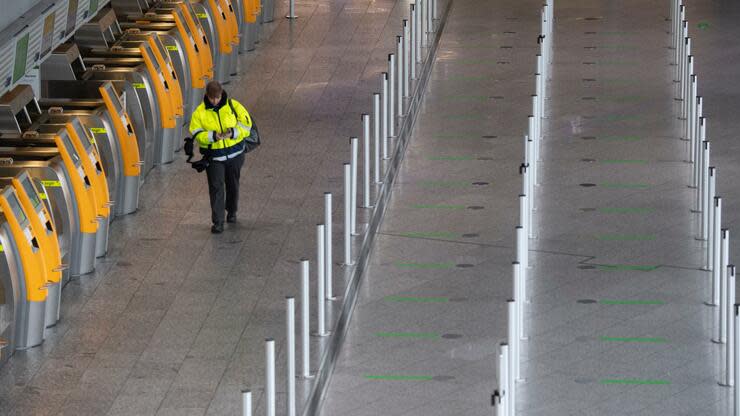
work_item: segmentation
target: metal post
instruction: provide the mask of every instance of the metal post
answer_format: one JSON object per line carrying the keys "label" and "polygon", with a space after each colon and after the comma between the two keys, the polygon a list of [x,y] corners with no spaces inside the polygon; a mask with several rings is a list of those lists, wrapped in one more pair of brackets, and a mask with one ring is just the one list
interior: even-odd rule
{"label": "metal post", "polygon": [[728,282],[727,267],[729,264],[729,229],[721,229],[720,236],[721,247],[720,250],[720,266],[721,272],[720,277],[721,281],[720,286],[720,315],[719,324],[720,328],[719,335],[719,341],[723,344],[727,342],[727,323],[729,315],[728,306],[727,302],[729,299],[728,293],[729,289]]}
{"label": "metal post", "polygon": [[721,268],[720,264],[721,260],[721,247],[720,249],[721,239],[722,197],[718,196],[714,196],[714,212],[712,226],[713,230],[712,241],[712,277],[712,305],[716,306],[720,305],[720,290]]}
{"label": "metal post", "polygon": [[389,99],[388,95],[389,91],[389,76],[387,72],[383,72],[381,75],[382,81],[382,89],[381,122],[382,151],[384,160],[388,160],[388,148],[389,116]]}
{"label": "metal post", "polygon": [[271,338],[265,339],[265,404],[266,416],[275,416],[276,403],[275,402],[275,341]]}
{"label": "metal post", "polygon": [[310,306],[309,265],[309,260],[305,259],[300,259],[301,299],[301,329],[302,363],[302,378],[307,379],[313,378],[310,372],[310,342],[309,338],[310,330]]}
{"label": "metal post", "polygon": [[252,395],[250,390],[242,390],[242,416],[252,416]]}
{"label": "metal post", "polygon": [[[373,161],[374,172],[373,170],[374,182],[377,184],[381,183],[380,176],[380,150],[378,142],[373,142]],[[370,129],[370,114],[362,114],[363,131],[363,135],[364,139],[369,143],[371,134]]]}
{"label": "metal post", "polygon": [[728,291],[727,292],[727,320],[726,324],[727,328],[726,361],[725,386],[731,387],[735,385],[736,348],[735,320],[733,315],[735,307],[736,294],[735,290],[736,286],[736,271],[734,265],[728,264],[726,269]]}
{"label": "metal post", "polygon": [[410,68],[411,80],[416,80],[416,60],[417,62],[416,53],[417,53],[416,46],[416,37],[417,32],[416,25],[417,21],[416,16],[416,5],[412,3],[410,6],[410,31],[411,35],[410,40]]}
{"label": "metal post", "polygon": [[[733,357],[734,369],[733,373],[736,375],[740,373],[740,305],[734,303],[734,319],[733,317],[734,325],[734,359]],[[733,413],[734,416],[740,416],[740,383],[735,383],[733,393],[734,404]],[[733,271],[732,275],[735,276],[735,269],[733,265]]]}
{"label": "metal post", "polygon": [[353,265],[351,254],[351,209],[351,199],[350,195],[351,191],[351,168],[349,163],[344,163],[344,238],[344,264],[348,266]]}
{"label": "metal post", "polygon": [[296,384],[295,380],[296,376],[295,363],[295,297],[286,297],[286,341],[287,345],[286,364],[287,368],[286,375],[286,402],[287,416],[296,416]]}
{"label": "metal post", "polygon": [[325,241],[324,273],[326,284],[325,289],[326,300],[334,300],[333,291],[333,209],[332,194],[329,192],[325,192],[324,196],[325,208],[324,212],[325,216],[324,221],[325,225],[324,230],[325,234],[324,243]]}
{"label": "metal post", "polygon": [[[438,10],[437,5],[438,1],[437,0],[433,0],[433,18],[434,20],[438,20]],[[436,29],[435,30],[436,32]]]}
{"label": "metal post", "polygon": [[423,14],[424,4],[424,0],[416,0],[415,15],[416,24],[415,25],[415,34],[416,60],[419,64],[423,62],[422,49],[421,50],[422,42],[422,21],[421,17]]}
{"label": "metal post", "polygon": [[519,341],[517,324],[518,322],[516,301],[511,298],[508,302],[508,333],[509,339],[508,343],[510,347],[509,356],[509,372],[510,386],[509,397],[511,401],[511,408],[515,409],[515,381],[519,379],[518,374],[519,368],[519,354],[518,347]]}
{"label": "metal post", "polygon": [[[523,230],[524,240],[522,244],[523,251],[521,257],[518,256],[517,259],[522,265],[523,270],[529,269],[528,256],[528,236],[528,232],[529,225],[527,224],[528,220],[527,209],[528,201],[528,197],[524,194],[519,194],[519,213],[521,226]],[[519,240],[517,236],[517,243]]]}
{"label": "metal post", "polygon": [[323,337],[330,335],[325,328],[325,274],[325,254],[326,250],[325,245],[325,224],[318,224],[317,227],[317,322],[318,320],[316,336]]}
{"label": "metal post", "polygon": [[396,87],[395,58],[396,54],[388,54],[388,72],[389,80],[388,103],[388,129],[389,127],[388,136],[391,137],[395,137],[395,126],[396,122],[395,111],[395,91]]}
{"label": "metal post", "polygon": [[701,155],[702,159],[701,168],[701,185],[699,190],[701,195],[701,205],[700,209],[703,215],[702,214],[701,240],[705,240],[707,239],[709,224],[708,225],[709,211],[709,206],[707,202],[709,201],[709,190],[710,174],[712,174],[714,170],[709,167],[709,160],[710,142],[706,140],[702,142],[702,150]]}
{"label": "metal post", "polygon": [[[516,297],[517,309],[517,323],[518,335],[520,340],[526,340],[527,338],[524,326],[524,311],[526,299],[526,272],[522,266],[518,261],[512,262],[512,271],[514,282],[514,296]],[[519,226],[517,230],[517,234],[520,234],[521,227]]]}
{"label": "metal post", "polygon": [[[373,123],[374,131],[373,142],[375,146],[375,150],[376,154],[379,154],[381,144],[380,140],[381,134],[381,93],[373,93]],[[380,169],[380,163],[378,160],[378,172]],[[377,184],[381,181],[376,180]]]}
{"label": "metal post", "polygon": [[291,19],[297,19],[298,17],[299,16],[295,15],[295,0],[289,0],[289,12],[287,16],[286,14],[286,18]]}
{"label": "metal post", "polygon": [[358,169],[357,171],[359,146],[358,137],[350,137],[351,156],[350,160],[351,172],[351,194],[350,192],[351,200],[350,202],[351,206],[350,214],[351,226],[351,231],[352,235],[358,235],[357,230],[357,186],[358,179],[357,181]]}
{"label": "metal post", "polygon": [[510,405],[509,394],[510,385],[509,368],[510,363],[509,356],[509,348],[507,343],[500,343],[499,368],[498,366],[499,374],[499,387],[501,399],[501,406],[504,410],[504,416],[509,416],[511,411]]}
{"label": "metal post", "polygon": [[371,207],[370,202],[370,184],[371,180],[370,165],[371,161],[370,156],[371,151],[370,148],[370,143],[369,134],[365,130],[365,114],[362,115],[363,123],[363,202],[362,207],[367,208]]}
{"label": "metal post", "polygon": [[429,0],[420,0],[421,12],[419,17],[420,23],[420,39],[421,47],[423,48],[427,46],[428,39],[427,30],[427,17],[429,6]]}
{"label": "metal post", "polygon": [[410,46],[411,42],[411,33],[409,20],[403,18],[403,43],[404,41],[403,50],[403,68],[404,74],[403,79],[404,79],[403,83],[404,97],[410,97],[411,61],[411,50]]}
{"label": "metal post", "polygon": [[[397,111],[398,117],[403,117],[404,111],[403,99],[405,86],[404,79],[404,54],[405,56],[404,47],[404,36],[397,36],[397,51],[396,55],[397,59]],[[399,123],[399,130],[400,128],[400,121]]]}

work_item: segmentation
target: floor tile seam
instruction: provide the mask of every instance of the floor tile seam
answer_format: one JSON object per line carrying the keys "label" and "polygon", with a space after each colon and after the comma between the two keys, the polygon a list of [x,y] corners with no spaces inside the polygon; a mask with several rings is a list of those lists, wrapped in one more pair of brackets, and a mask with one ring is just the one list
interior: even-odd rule
{"label": "floor tile seam", "polygon": [[403,239],[421,240],[433,242],[456,244],[472,246],[487,247],[507,249],[511,249],[513,247],[509,245],[504,245],[496,244],[475,242],[463,241],[458,241],[447,239],[441,239],[426,237],[410,237],[408,236],[385,231],[380,231],[376,234],[380,235],[378,236],[395,237]]}

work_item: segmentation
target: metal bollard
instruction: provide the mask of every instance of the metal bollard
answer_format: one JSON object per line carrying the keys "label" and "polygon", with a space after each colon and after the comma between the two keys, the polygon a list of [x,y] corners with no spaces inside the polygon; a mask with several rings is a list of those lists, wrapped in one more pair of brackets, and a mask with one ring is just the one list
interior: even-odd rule
{"label": "metal bollard", "polygon": [[[362,208],[370,208],[370,184],[371,180],[370,165],[370,141],[368,135],[363,134],[363,199]],[[364,123],[364,114],[363,116],[363,125]]]}
{"label": "metal bollard", "polygon": [[389,76],[387,72],[383,72],[381,75],[382,81],[381,80],[382,88],[381,121],[381,129],[382,147],[383,159],[388,160],[388,147],[389,117],[388,119],[389,111],[389,99],[388,95],[389,91]]}
{"label": "metal bollard", "polygon": [[[373,142],[375,145],[376,152],[378,155],[380,151],[381,123],[381,93],[373,93],[373,123],[374,131]],[[375,182],[380,183],[379,180]]]}
{"label": "metal bollard", "polygon": [[[527,224],[528,220],[527,210],[528,208],[528,197],[524,194],[519,194],[519,213],[521,226],[523,230],[523,235],[525,236],[523,244],[523,252],[521,257],[517,256],[517,260],[522,264],[523,270],[529,269],[528,254],[528,242],[529,230],[528,232],[529,225]],[[517,238],[517,242],[519,241]]]}
{"label": "metal bollard", "polygon": [[324,241],[325,245],[324,266],[325,288],[326,300],[334,300],[333,291],[333,209],[332,194],[329,192],[325,192],[324,197],[324,203],[325,207],[324,212],[324,230],[325,236]]}
{"label": "metal bollard", "polygon": [[275,392],[275,341],[271,338],[265,339],[265,406],[266,416],[275,416],[276,411]]}
{"label": "metal bollard", "polygon": [[714,170],[709,165],[709,160],[710,142],[706,140],[702,142],[701,153],[700,180],[700,186],[697,190],[699,194],[700,204],[700,212],[702,213],[701,240],[705,240],[707,239],[709,223],[708,222],[709,207],[708,203],[709,197],[709,191],[710,173],[713,177]]}
{"label": "metal bollard", "polygon": [[421,50],[422,40],[422,20],[421,18],[423,14],[424,4],[424,0],[416,0],[415,15],[416,22],[415,23],[415,47],[416,49],[415,54],[417,63],[420,64],[423,62],[422,49]]}
{"label": "metal bollard", "polygon": [[[734,304],[734,313],[733,317],[734,325],[734,355],[733,359],[734,369],[733,373],[736,375],[740,373],[740,305]],[[733,396],[734,401],[733,416],[740,416],[740,383],[734,383]],[[733,265],[732,275],[735,276],[735,269]]]}
{"label": "metal bollard", "polygon": [[[380,179],[380,147],[378,142],[373,142],[373,170],[374,182],[378,184],[382,183]],[[370,141],[370,114],[362,114],[363,132],[363,136],[369,143]]]}
{"label": "metal bollard", "polygon": [[358,159],[359,145],[357,137],[351,137],[350,140],[351,156],[350,160],[351,174],[351,191],[350,195],[351,199],[350,203],[351,205],[350,215],[351,227],[351,231],[352,235],[358,235],[357,230],[357,193],[358,171],[357,167],[358,163]]}
{"label": "metal bollard", "polygon": [[726,359],[725,386],[732,387],[735,383],[735,369],[737,357],[736,354],[736,334],[735,321],[733,313],[735,308],[736,292],[736,271],[734,265],[728,264],[726,269],[728,291],[727,292],[727,320],[726,324],[727,330]]}
{"label": "metal bollard", "polygon": [[287,416],[296,416],[296,392],[295,349],[295,301],[294,297],[286,297],[286,340],[287,346],[286,361],[286,402]]}
{"label": "metal bollard", "polygon": [[297,19],[298,17],[299,16],[295,15],[295,0],[289,0],[289,13],[285,17],[289,19]]}
{"label": "metal bollard", "polygon": [[[703,100],[702,96],[697,96],[697,130],[694,136],[692,146],[692,161],[693,165],[692,184],[695,188],[700,186],[699,177],[700,179],[700,170],[701,162],[700,158],[701,152],[701,142],[706,139],[706,130],[705,119],[703,116]],[[697,205],[696,210],[700,210],[698,196],[697,199]]]}
{"label": "metal bollard", "polygon": [[[404,36],[397,36],[397,51],[396,55],[397,59],[397,72],[396,76],[397,82],[397,113],[399,118],[404,116],[404,105],[403,101],[405,84],[404,81],[404,54],[405,56],[404,47]],[[394,125],[397,120],[394,120]],[[400,121],[399,123],[399,130],[400,128]]]}
{"label": "metal bollard", "polygon": [[325,328],[325,282],[325,254],[326,250],[325,245],[325,224],[318,224],[317,227],[317,322],[317,331],[315,335],[320,337],[324,337],[329,335]]}
{"label": "metal bollard", "polygon": [[712,306],[720,306],[721,264],[721,250],[720,246],[721,242],[721,221],[722,215],[721,211],[722,205],[722,198],[719,196],[715,196],[714,199],[713,212],[714,210],[712,225],[713,230],[712,235]]}
{"label": "metal bollard", "polygon": [[396,122],[395,111],[395,90],[396,86],[395,61],[395,54],[388,54],[388,71],[389,81],[388,104],[388,129],[389,127],[388,136],[391,137],[395,137],[395,126]]}
{"label": "metal bollard", "polygon": [[[433,14],[433,20],[438,20],[438,15],[437,0],[433,0],[433,6],[432,10]],[[436,33],[436,28],[435,31]]]}
{"label": "metal bollard", "polygon": [[509,395],[511,414],[515,414],[516,391],[515,382],[518,378],[518,363],[519,359],[518,352],[518,346],[519,340],[517,335],[518,333],[517,322],[517,307],[514,299],[510,299],[508,302],[508,315],[509,357],[509,366],[508,370],[509,386]]}
{"label": "metal bollard", "polygon": [[252,395],[250,390],[242,390],[242,416],[252,416]]}
{"label": "metal bollard", "polygon": [[411,50],[410,46],[411,42],[411,35],[410,24],[409,20],[405,19],[403,21],[403,67],[404,73],[403,77],[404,91],[404,97],[409,97],[410,95],[411,64]]}
{"label": "metal bollard", "polygon": [[498,346],[500,347],[499,362],[499,386],[502,412],[498,412],[496,416],[502,416],[500,415],[509,416],[511,413],[509,395],[510,384],[509,369],[509,348],[507,343],[502,343]]}
{"label": "metal bollard", "polygon": [[416,6],[413,2],[410,6],[410,40],[409,44],[410,50],[410,74],[411,80],[416,80],[416,63],[417,59],[416,54],[417,53],[416,46],[417,30],[416,26],[417,22],[416,15]]}
{"label": "metal bollard", "polygon": [[720,238],[721,244],[721,258],[720,262],[721,272],[720,276],[721,280],[720,291],[720,304],[721,306],[719,324],[720,324],[719,339],[722,344],[727,343],[727,322],[730,315],[728,313],[728,293],[729,289],[728,282],[727,267],[729,264],[729,229],[722,229]]}
{"label": "metal bollard", "polygon": [[707,222],[707,270],[713,270],[714,265],[713,261],[715,248],[714,243],[714,217],[715,213],[714,206],[714,198],[716,195],[716,176],[717,172],[715,167],[710,167],[708,177],[709,180],[706,193],[707,193],[707,199],[705,202],[707,212],[705,217]]}
{"label": "metal bollard", "polygon": [[[526,274],[518,261],[512,262],[512,271],[514,287],[514,294],[517,306],[517,333],[520,340],[525,340],[527,339],[524,327],[524,311],[526,295]],[[519,226],[518,233],[521,228]]]}
{"label": "metal bollard", "polygon": [[344,264],[347,266],[353,265],[351,254],[351,175],[351,168],[349,163],[344,163]]}
{"label": "metal bollard", "polygon": [[314,378],[310,373],[310,341],[309,337],[310,333],[310,306],[309,267],[309,260],[305,259],[300,259],[301,299],[301,335],[302,357],[302,378],[307,379]]}

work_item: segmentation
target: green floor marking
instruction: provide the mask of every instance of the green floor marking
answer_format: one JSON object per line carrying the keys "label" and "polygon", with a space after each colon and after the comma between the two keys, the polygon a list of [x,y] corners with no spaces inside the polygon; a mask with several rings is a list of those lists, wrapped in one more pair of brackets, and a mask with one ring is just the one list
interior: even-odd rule
{"label": "green floor marking", "polygon": [[648,234],[644,235],[636,234],[631,235],[629,234],[601,234],[596,236],[596,238],[602,241],[651,241],[656,239],[656,236],[652,234]]}
{"label": "green floor marking", "polygon": [[603,207],[598,209],[599,212],[607,214],[645,214],[653,212],[655,210],[652,208],[628,207]]}
{"label": "green floor marking", "polygon": [[656,270],[660,266],[650,265],[640,265],[618,264],[607,264],[605,265],[597,265],[598,269],[604,271],[640,271],[647,272]]}
{"label": "green floor marking", "polygon": [[421,186],[431,188],[461,188],[468,187],[472,186],[472,183],[467,181],[420,181],[417,183]]}
{"label": "green floor marking", "polygon": [[611,189],[647,189],[651,186],[649,184],[639,183],[616,183],[607,182],[599,184],[600,186]]}
{"label": "green floor marking", "polygon": [[369,380],[376,380],[399,381],[429,381],[433,380],[433,376],[415,375],[364,375],[365,378]]}
{"label": "green floor marking", "polygon": [[604,139],[602,140],[613,141],[618,141],[633,142],[641,140],[643,138],[636,136],[607,136],[602,138]]}
{"label": "green floor marking", "polygon": [[461,205],[439,204],[415,204],[410,206],[413,208],[422,209],[440,209],[461,210],[466,208],[466,205]]}
{"label": "green floor marking", "polygon": [[708,28],[710,26],[708,22],[699,22],[697,25],[698,28],[704,30]]}
{"label": "green floor marking", "polygon": [[440,338],[440,335],[435,333],[415,332],[378,332],[374,335],[378,337],[393,338],[412,338],[431,339],[435,339]]}
{"label": "green floor marking", "polygon": [[386,296],[384,299],[391,302],[401,302],[424,303],[445,303],[449,302],[449,297],[437,297],[403,296]]}
{"label": "green floor marking", "polygon": [[601,384],[615,384],[638,385],[669,385],[672,383],[668,380],[650,379],[604,379],[600,380]]}
{"label": "green floor marking", "polygon": [[440,133],[432,135],[433,138],[440,139],[480,139],[481,134],[473,132],[462,132],[458,133]]}
{"label": "green floor marking", "polygon": [[451,268],[455,266],[455,264],[451,262],[441,263],[427,263],[405,262],[395,262],[395,266],[399,268],[408,269],[420,269],[424,270],[443,269],[447,269]]}
{"label": "green floor marking", "polygon": [[407,232],[399,234],[404,237],[415,238],[450,238],[450,239],[459,237],[459,234],[447,232]]}
{"label": "green floor marking", "polygon": [[604,31],[602,32],[598,32],[599,34],[604,35],[626,35],[631,33],[632,32],[620,31]]}
{"label": "green floor marking", "polygon": [[666,343],[669,341],[665,338],[659,337],[615,337],[602,336],[599,340],[606,342],[614,342],[637,343]]}
{"label": "green floor marking", "polygon": [[475,159],[471,156],[431,156],[433,157],[428,157],[427,160],[434,161],[466,161]]}
{"label": "green floor marking", "polygon": [[636,95],[630,95],[628,96],[619,96],[607,97],[607,99],[613,101],[622,103],[625,102],[632,102],[644,100],[644,97]]}
{"label": "green floor marking", "polygon": [[617,121],[634,120],[639,118],[639,115],[621,114],[623,115],[611,115],[603,117],[602,119],[609,121]]}
{"label": "green floor marking", "polygon": [[647,164],[648,162],[647,160],[639,159],[605,159],[600,161],[601,163],[608,164]]}
{"label": "green floor marking", "polygon": [[606,305],[664,305],[666,302],[659,300],[601,300],[600,303]]}
{"label": "green floor marking", "polygon": [[442,79],[447,81],[464,80],[484,80],[488,78],[487,76],[478,76],[462,75],[458,75],[456,76],[452,76]]}

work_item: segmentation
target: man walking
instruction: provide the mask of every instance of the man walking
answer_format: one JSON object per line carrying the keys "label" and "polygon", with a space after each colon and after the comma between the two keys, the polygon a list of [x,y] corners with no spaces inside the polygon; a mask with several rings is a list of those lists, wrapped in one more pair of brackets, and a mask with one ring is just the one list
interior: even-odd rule
{"label": "man walking", "polygon": [[244,163],[245,139],[251,134],[252,120],[244,106],[237,101],[229,98],[218,81],[210,81],[206,87],[206,93],[203,101],[193,112],[190,125],[191,136],[197,142],[201,152],[208,161],[207,173],[212,219],[211,233],[223,233],[224,211],[226,211],[226,222],[235,223],[237,215],[240,171]]}

